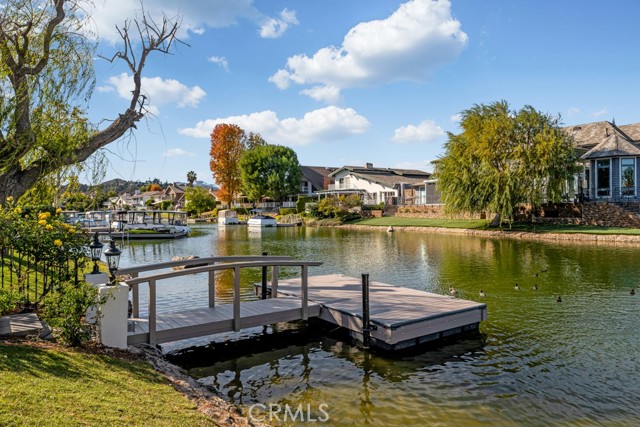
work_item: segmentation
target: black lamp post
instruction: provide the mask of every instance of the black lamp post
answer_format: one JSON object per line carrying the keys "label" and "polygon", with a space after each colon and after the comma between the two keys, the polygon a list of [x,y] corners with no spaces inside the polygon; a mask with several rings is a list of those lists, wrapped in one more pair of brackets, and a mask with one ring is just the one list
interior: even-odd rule
{"label": "black lamp post", "polygon": [[115,285],[116,275],[118,268],[121,254],[121,250],[117,248],[115,244],[115,240],[110,240],[110,245],[104,253],[107,260],[107,263],[110,274],[110,280],[109,285]]}
{"label": "black lamp post", "polygon": [[93,237],[93,241],[90,245],[91,257],[94,263],[93,270],[91,274],[98,274],[99,272],[98,262],[100,259],[102,254],[102,250],[104,245],[99,241],[99,235],[96,231]]}

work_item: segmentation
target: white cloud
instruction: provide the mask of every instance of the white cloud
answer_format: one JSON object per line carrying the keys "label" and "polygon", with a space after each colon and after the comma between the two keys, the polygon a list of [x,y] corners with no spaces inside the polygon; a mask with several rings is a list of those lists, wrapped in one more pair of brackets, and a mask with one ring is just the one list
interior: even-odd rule
{"label": "white cloud", "polygon": [[459,123],[461,121],[462,117],[463,116],[459,113],[456,113],[450,117],[450,120],[455,123]]}
{"label": "white cloud", "polygon": [[[242,19],[248,19],[260,27],[260,33],[266,30],[266,37],[279,37],[290,26],[298,23],[294,12],[284,9],[277,18],[270,18],[258,10],[254,5],[254,0],[193,0],[177,2],[173,0],[153,0],[144,3],[145,11],[159,23],[163,14],[170,18],[179,17],[181,23],[178,35],[181,38],[188,38],[190,33],[201,35],[209,28],[222,28],[232,26]],[[100,39],[113,43],[120,42],[121,38],[116,30],[115,25],[122,27],[125,19],[130,19],[140,15],[141,6],[139,0],[95,0],[95,6],[88,11],[93,21],[95,29]],[[272,20],[275,23],[263,31],[264,26]]]}
{"label": "white cloud", "polygon": [[370,125],[367,119],[350,108],[341,108],[330,106],[306,113],[302,118],[288,118],[280,119],[275,112],[268,110],[244,115],[205,120],[199,122],[192,128],[179,129],[179,134],[200,138],[208,138],[216,125],[224,123],[236,124],[248,132],[259,133],[269,143],[293,146],[305,145],[316,142],[329,142],[344,139],[351,135],[364,133]]}
{"label": "white cloud", "polygon": [[[154,114],[158,114],[158,107],[163,105],[174,104],[179,108],[188,107],[196,107],[206,94],[199,86],[194,86],[190,88],[178,81],[173,79],[163,79],[159,77],[148,78],[142,77],[142,91],[148,97],[149,105],[148,110]],[[122,73],[119,75],[110,77],[107,81],[108,85],[103,87],[102,91],[106,91],[106,87],[111,87],[116,90],[120,98],[129,99],[134,86],[132,76],[127,73]]]}
{"label": "white cloud", "polygon": [[277,38],[281,37],[290,25],[298,25],[299,23],[296,16],[296,12],[285,8],[280,13],[278,18],[270,18],[263,22],[259,31],[260,36],[264,38]]}
{"label": "white cloud", "polygon": [[[312,57],[302,54],[288,58],[286,68],[279,70],[268,79],[281,89],[287,88],[289,84],[331,86],[340,89],[359,86],[375,85],[404,80],[409,81],[423,81],[430,77],[434,70],[440,66],[455,60],[467,43],[468,37],[461,29],[461,23],[451,17],[450,2],[447,0],[411,0],[401,5],[389,18],[361,23],[352,28],[345,36],[341,47],[331,46],[320,49]],[[312,91],[304,94],[311,95],[316,92]]]}
{"label": "white cloud", "polygon": [[599,117],[604,115],[608,113],[608,110],[605,108],[602,109],[597,111],[596,111],[591,114],[594,117]]}
{"label": "white cloud", "polygon": [[435,141],[445,136],[445,131],[432,120],[424,120],[418,125],[408,125],[396,129],[392,138],[393,141],[400,143],[427,142]]}
{"label": "white cloud", "polygon": [[218,65],[222,67],[225,71],[229,71],[228,66],[228,62],[226,58],[227,57],[221,57],[213,56],[208,58],[208,61]]}
{"label": "white cloud", "polygon": [[302,90],[301,93],[310,97],[318,101],[324,102],[328,104],[337,104],[341,101],[341,96],[340,89],[332,85],[324,86],[320,85],[308,89]]}
{"label": "white cloud", "polygon": [[579,108],[575,107],[571,107],[567,110],[566,114],[568,117],[572,117],[573,116],[581,113],[581,111]]}
{"label": "white cloud", "polygon": [[187,151],[180,148],[172,148],[167,150],[164,154],[165,157],[192,157],[196,154]]}

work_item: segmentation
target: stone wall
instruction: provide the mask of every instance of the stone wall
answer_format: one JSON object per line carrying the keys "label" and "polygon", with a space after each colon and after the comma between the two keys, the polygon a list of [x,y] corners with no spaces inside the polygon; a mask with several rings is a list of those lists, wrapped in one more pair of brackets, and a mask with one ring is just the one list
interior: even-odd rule
{"label": "stone wall", "polygon": [[396,217],[407,218],[423,218],[440,219],[438,218],[447,219],[486,219],[487,217],[486,213],[477,213],[473,214],[465,213],[451,215],[444,213],[444,205],[426,205],[424,206],[403,206],[399,207],[395,215]]}
{"label": "stone wall", "polygon": [[[626,211],[621,204],[601,202],[589,202],[587,203],[549,205],[541,210],[540,215],[535,217],[534,222],[545,224],[568,224],[632,228],[640,228],[640,203],[632,202],[624,204]],[[444,211],[444,205],[428,205],[426,206],[409,206],[399,207],[395,217],[413,218],[452,219],[487,219],[487,213],[447,215]],[[517,220],[525,220],[525,216],[529,213],[525,208]]]}

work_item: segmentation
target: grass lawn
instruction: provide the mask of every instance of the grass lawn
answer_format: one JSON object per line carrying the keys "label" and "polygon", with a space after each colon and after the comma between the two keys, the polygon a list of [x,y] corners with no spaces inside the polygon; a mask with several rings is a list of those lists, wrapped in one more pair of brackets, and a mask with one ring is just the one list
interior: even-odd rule
{"label": "grass lawn", "polygon": [[382,226],[403,226],[426,227],[461,228],[464,229],[485,229],[489,221],[483,220],[446,219],[415,218],[379,217],[381,218],[369,218],[353,222],[353,224],[359,225]]}
{"label": "grass lawn", "polygon": [[148,364],[138,361],[129,362],[103,355],[88,354],[54,347],[0,342],[0,425],[7,426],[215,426],[214,422],[196,411],[196,406],[185,397],[173,389],[166,379],[159,374]]}
{"label": "grass lawn", "polygon": [[380,217],[382,218],[369,218],[353,222],[352,224],[359,225],[403,227],[401,226],[456,228],[462,229],[514,231],[540,233],[546,233],[573,234],[577,233],[586,234],[611,235],[640,235],[640,229],[616,227],[604,227],[580,225],[546,225],[520,224],[513,224],[511,228],[506,225],[500,228],[493,228],[488,226],[488,221],[481,220],[446,219],[412,218]]}

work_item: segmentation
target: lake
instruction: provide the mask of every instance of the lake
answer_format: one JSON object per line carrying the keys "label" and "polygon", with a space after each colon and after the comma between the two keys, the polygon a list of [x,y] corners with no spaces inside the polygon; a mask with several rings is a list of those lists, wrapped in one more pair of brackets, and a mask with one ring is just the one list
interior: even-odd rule
{"label": "lake", "polygon": [[[640,369],[640,295],[630,296],[631,288],[639,288],[640,264],[637,260],[640,247],[590,243],[556,243],[487,238],[460,235],[302,227],[270,229],[254,232],[243,226],[225,227],[209,226],[196,227],[194,237],[174,241],[134,242],[124,245],[121,267],[164,261],[183,255],[214,256],[252,254],[289,255],[297,259],[324,261],[323,266],[310,269],[310,274],[340,273],[355,277],[367,272],[372,280],[444,294],[452,286],[459,290],[459,297],[487,303],[489,318],[481,324],[480,335],[430,349],[417,355],[394,357],[369,354],[346,340],[311,333],[288,344],[283,342],[270,351],[255,351],[228,359],[216,353],[211,362],[189,367],[189,373],[230,401],[250,410],[254,404],[304,406],[314,418],[329,419],[317,425],[433,426],[538,426],[542,425],[575,426],[640,426],[637,404],[640,388],[637,376]],[[158,310],[207,304],[206,279],[183,279],[158,285]],[[220,275],[216,287],[218,301],[230,301],[232,293],[231,275]],[[251,283],[259,281],[260,271],[243,272],[243,299],[255,298]],[[184,344],[164,346],[165,351],[178,351]],[[186,344],[207,344],[211,339],[199,339]],[[310,425],[293,421],[287,425]],[[296,269],[282,274],[295,275]]]}

